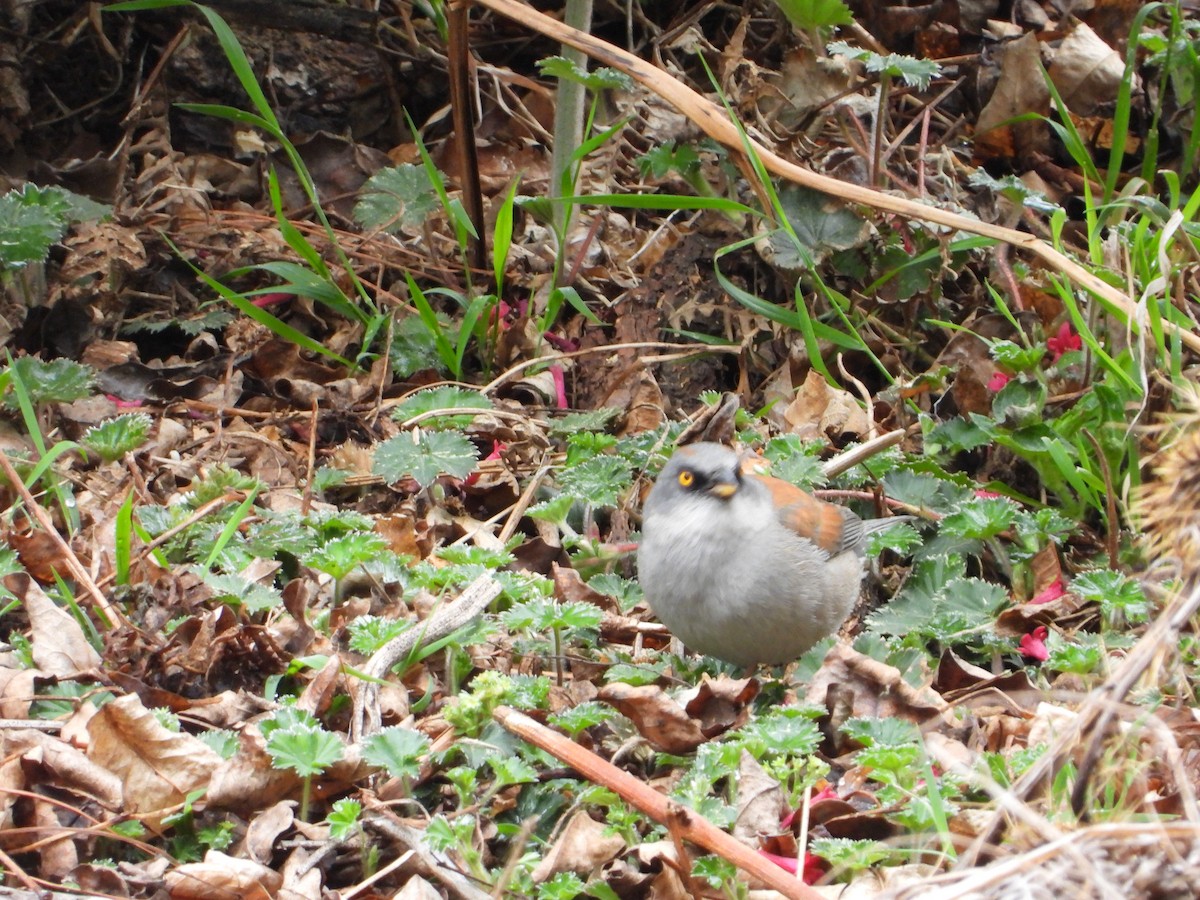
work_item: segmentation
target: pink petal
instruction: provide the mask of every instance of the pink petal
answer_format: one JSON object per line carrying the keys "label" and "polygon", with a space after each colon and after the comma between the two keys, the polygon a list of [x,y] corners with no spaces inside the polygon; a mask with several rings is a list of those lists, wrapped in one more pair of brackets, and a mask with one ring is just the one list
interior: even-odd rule
{"label": "pink petal", "polygon": [[988,382],[987,387],[988,391],[997,392],[1000,390],[1011,380],[1011,376],[997,370]]}
{"label": "pink petal", "polygon": [[1061,576],[1051,584],[1032,598],[1029,602],[1035,605],[1047,603],[1060,598],[1066,594],[1065,586]]}
{"label": "pink petal", "polygon": [[543,338],[554,347],[561,352],[572,352],[579,349],[579,344],[575,340],[560,336],[550,331],[544,331]]}
{"label": "pink petal", "polygon": [[566,409],[568,405],[565,389],[565,379],[564,370],[561,365],[556,364],[548,367],[551,373],[554,381],[557,407],[561,409]]}
{"label": "pink petal", "polygon": [[1069,322],[1063,322],[1055,336],[1047,339],[1047,349],[1052,353],[1052,361],[1057,361],[1065,352],[1082,349],[1082,337],[1073,331]]}
{"label": "pink petal", "polygon": [[290,293],[282,292],[273,292],[256,296],[251,302],[255,306],[263,308],[292,299],[294,295]]}
{"label": "pink petal", "polygon": [[1046,661],[1049,655],[1045,640],[1048,635],[1048,630],[1046,626],[1038,626],[1031,632],[1021,637],[1019,648],[1022,656],[1038,661]]}

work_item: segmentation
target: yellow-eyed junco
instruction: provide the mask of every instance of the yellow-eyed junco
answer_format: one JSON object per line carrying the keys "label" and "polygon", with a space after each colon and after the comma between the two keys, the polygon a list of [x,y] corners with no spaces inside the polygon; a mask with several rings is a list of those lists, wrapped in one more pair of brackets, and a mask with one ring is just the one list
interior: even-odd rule
{"label": "yellow-eyed junco", "polygon": [[908,520],[909,516],[864,521],[848,509],[820,500],[779,479],[743,472],[740,455],[725,445],[703,442],[680,447],[662,470],[645,503],[638,559],[639,578],[650,606],[661,621],[692,650],[741,665],[789,663],[842,624],[856,601],[863,575],[866,538],[873,531]]}

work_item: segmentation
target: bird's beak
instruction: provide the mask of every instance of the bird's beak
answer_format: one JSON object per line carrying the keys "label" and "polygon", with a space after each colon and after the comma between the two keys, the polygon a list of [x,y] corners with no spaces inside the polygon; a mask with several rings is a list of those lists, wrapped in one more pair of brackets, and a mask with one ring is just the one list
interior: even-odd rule
{"label": "bird's beak", "polygon": [[728,499],[736,493],[739,487],[738,482],[718,482],[711,485],[708,490],[713,495],[721,499]]}

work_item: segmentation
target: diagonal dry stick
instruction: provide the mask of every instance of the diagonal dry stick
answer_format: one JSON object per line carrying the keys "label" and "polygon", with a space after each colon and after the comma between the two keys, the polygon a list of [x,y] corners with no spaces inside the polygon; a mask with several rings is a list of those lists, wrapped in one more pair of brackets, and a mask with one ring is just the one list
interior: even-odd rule
{"label": "diagonal dry stick", "polygon": [[[845,200],[1005,242],[1031,253],[1133,321],[1139,321],[1137,305],[1128,297],[1043,240],[1017,230],[980,221],[939,208],[817,174],[783,158],[748,136],[744,140],[725,110],[645,60],[589,34],[573,29],[518,0],[472,0],[475,4],[494,11],[559,42],[575,47],[602,63],[623,72],[673,105],[715,140],[740,153],[746,142],[768,170],[790,181]],[[1176,333],[1189,348],[1200,353],[1200,335],[1163,321],[1165,329]]]}
{"label": "diagonal dry stick", "polygon": [[644,814],[669,827],[672,833],[728,860],[789,900],[821,900],[826,896],[778,866],[691,810],[671,800],[634,776],[520,712],[501,705],[494,710],[493,717],[508,731],[546,751],[573,768],[589,781],[610,788],[626,802]]}

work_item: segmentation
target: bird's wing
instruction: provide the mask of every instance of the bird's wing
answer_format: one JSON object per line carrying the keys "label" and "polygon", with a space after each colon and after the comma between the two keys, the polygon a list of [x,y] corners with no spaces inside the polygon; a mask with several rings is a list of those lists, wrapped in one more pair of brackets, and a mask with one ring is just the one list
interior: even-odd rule
{"label": "bird's wing", "polygon": [[790,530],[812,542],[832,557],[848,549],[861,553],[866,531],[862,520],[850,510],[815,498],[789,482],[766,476],[755,476],[769,489],[779,521]]}

